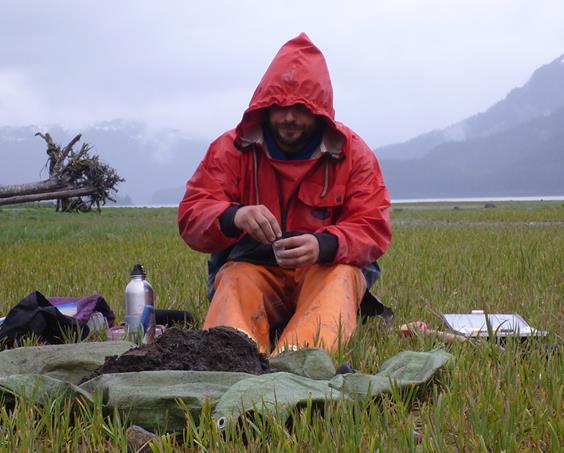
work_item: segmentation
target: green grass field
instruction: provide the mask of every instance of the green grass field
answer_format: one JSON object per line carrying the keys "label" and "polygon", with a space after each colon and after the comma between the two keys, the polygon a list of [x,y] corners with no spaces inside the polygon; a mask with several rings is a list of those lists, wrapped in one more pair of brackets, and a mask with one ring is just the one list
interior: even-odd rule
{"label": "green grass field", "polygon": [[[455,358],[432,383],[416,392],[395,392],[376,401],[328,403],[321,414],[308,408],[295,413],[292,428],[273,420],[244,420],[239,431],[218,432],[205,409],[199,423],[187,420],[187,430],[175,436],[160,433],[152,448],[156,451],[240,451],[471,451],[562,451],[564,443],[564,362],[562,357],[564,328],[564,206],[562,202],[505,202],[486,210],[481,203],[457,203],[458,209],[447,203],[396,205],[392,208],[395,241],[381,263],[384,273],[373,289],[380,298],[397,312],[392,331],[375,319],[363,325],[335,361],[351,360],[354,368],[372,374],[385,359],[403,350],[428,350],[441,344],[431,337],[400,338],[396,330],[400,323],[422,320],[439,329],[438,313],[483,309],[492,312],[519,312],[536,328],[549,331],[548,337],[519,344],[510,341],[503,351],[493,342],[456,344],[448,348]],[[51,208],[26,208],[0,209],[0,316],[34,289],[46,295],[77,296],[100,292],[115,310],[119,320],[123,319],[123,292],[133,263],[143,262],[157,296],[157,306],[192,310],[200,324],[206,310],[206,256],[190,251],[177,234],[175,209],[104,209],[102,214],[58,214]],[[19,399],[13,409],[0,406],[0,451],[125,451],[127,417],[105,413],[100,406],[71,408],[71,402],[56,400],[43,408]]]}

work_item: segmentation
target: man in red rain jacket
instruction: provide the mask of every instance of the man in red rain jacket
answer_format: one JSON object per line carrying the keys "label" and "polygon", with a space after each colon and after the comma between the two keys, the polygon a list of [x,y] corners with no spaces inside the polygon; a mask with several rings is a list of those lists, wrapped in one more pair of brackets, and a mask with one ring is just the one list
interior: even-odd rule
{"label": "man in red rain jacket", "polygon": [[211,303],[204,324],[205,329],[217,326],[229,326],[244,332],[256,341],[262,351],[275,353],[288,348],[294,349],[308,345],[334,350],[355,332],[361,303],[375,299],[367,291],[378,276],[379,270],[375,262],[387,249],[391,240],[389,213],[390,200],[376,156],[357,134],[334,119],[332,86],[324,57],[304,33],[284,44],[275,57],[259,84],[238,126],[222,135],[211,144],[205,157],[188,183],[178,211],[179,231],[185,242],[195,250],[210,253],[208,286]]}

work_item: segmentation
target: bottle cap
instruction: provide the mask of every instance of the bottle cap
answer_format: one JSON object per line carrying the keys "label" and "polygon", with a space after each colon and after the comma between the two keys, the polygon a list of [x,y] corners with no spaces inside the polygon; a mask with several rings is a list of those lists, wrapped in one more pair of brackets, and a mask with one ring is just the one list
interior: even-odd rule
{"label": "bottle cap", "polygon": [[146,277],[146,273],[142,265],[140,264],[135,264],[132,270],[130,275],[133,276],[141,276]]}

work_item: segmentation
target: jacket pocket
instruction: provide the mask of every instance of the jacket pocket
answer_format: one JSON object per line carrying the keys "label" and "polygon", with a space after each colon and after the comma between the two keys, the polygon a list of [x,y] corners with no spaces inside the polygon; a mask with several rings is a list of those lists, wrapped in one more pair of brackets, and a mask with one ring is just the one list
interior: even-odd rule
{"label": "jacket pocket", "polygon": [[313,182],[305,181],[301,183],[298,195],[298,199],[307,206],[314,207],[335,207],[343,205],[345,197],[345,192],[346,186],[337,184],[329,187],[327,192],[324,197],[321,196],[323,192],[323,185]]}
{"label": "jacket pocket", "polygon": [[335,185],[330,187],[324,197],[321,196],[323,192],[323,185],[311,182],[302,182],[298,195],[298,198],[302,205],[302,211],[305,215],[298,223],[303,224],[302,228],[307,225],[311,229],[315,230],[324,224],[326,226],[334,223],[340,214],[345,197],[345,185]]}

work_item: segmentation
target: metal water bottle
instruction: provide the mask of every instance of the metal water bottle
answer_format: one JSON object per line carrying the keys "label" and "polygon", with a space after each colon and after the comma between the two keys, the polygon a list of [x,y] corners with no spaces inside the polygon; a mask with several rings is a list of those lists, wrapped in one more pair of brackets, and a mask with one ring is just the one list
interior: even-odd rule
{"label": "metal water bottle", "polygon": [[131,273],[131,278],[125,289],[125,321],[127,326],[130,341],[137,343],[142,339],[143,344],[149,344],[154,342],[155,336],[154,292],[150,284],[146,279],[146,272],[141,264],[136,264]]}

